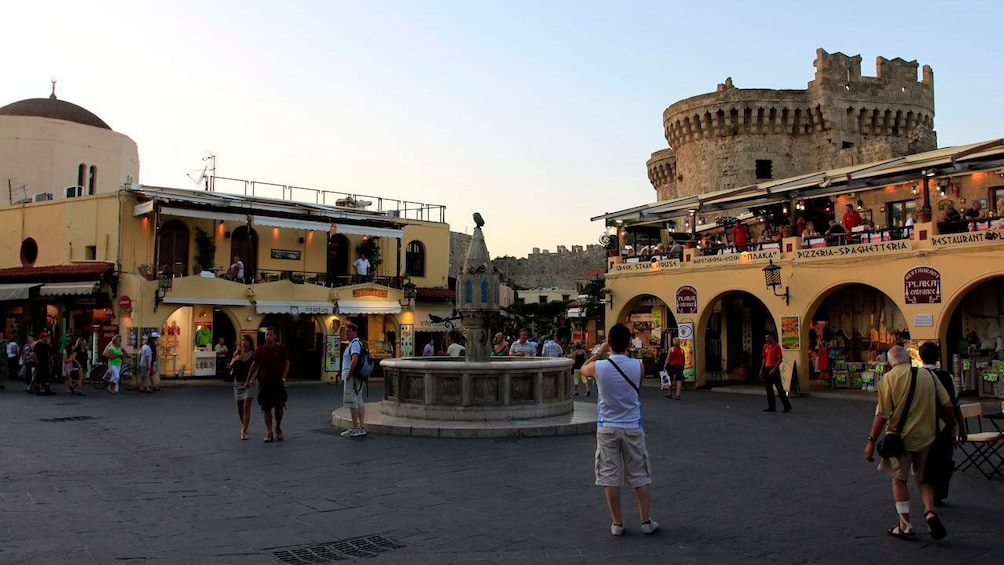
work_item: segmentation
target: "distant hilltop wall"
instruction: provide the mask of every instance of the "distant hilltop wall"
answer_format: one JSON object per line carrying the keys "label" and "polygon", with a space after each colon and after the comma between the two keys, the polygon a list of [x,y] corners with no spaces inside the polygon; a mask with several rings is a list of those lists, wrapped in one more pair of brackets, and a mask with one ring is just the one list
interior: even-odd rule
{"label": "distant hilltop wall", "polygon": [[729,78],[714,91],[675,102],[663,112],[663,128],[669,148],[655,151],[647,163],[649,178],[660,201],[749,185],[768,180],[936,149],[937,145],[934,129],[934,80],[932,68],[925,65],[918,80],[918,62],[876,57],[876,77],[861,76],[861,57],[827,52],[820,48],[816,54],[814,79],[802,90],[738,89]]}
{"label": "distant hilltop wall", "polygon": [[[493,259],[493,266],[502,276],[504,281],[511,281],[523,288],[576,288],[576,282],[588,271],[606,268],[606,249],[599,245],[584,246],[574,245],[569,248],[565,246],[558,246],[558,252],[551,252],[537,248],[525,258],[506,257]],[[454,232],[450,233],[450,276],[456,276],[464,262],[471,239],[470,235]]]}

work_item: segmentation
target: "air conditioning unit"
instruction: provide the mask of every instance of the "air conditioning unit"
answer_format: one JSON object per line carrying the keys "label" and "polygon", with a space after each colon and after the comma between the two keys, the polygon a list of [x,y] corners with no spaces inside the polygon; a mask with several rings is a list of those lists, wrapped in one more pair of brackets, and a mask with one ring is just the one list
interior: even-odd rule
{"label": "air conditioning unit", "polygon": [[65,197],[68,198],[79,197],[84,194],[84,187],[78,185],[76,186],[69,186],[64,189]]}
{"label": "air conditioning unit", "polygon": [[38,193],[34,195],[34,201],[36,202],[49,201],[53,200],[53,194],[49,192],[41,192],[43,193]]}

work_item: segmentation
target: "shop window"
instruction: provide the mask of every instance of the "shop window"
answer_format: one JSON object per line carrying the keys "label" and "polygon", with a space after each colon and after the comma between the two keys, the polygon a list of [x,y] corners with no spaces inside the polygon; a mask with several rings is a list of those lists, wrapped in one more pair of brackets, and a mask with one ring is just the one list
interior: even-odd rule
{"label": "shop window", "polygon": [[23,240],[20,249],[20,258],[23,266],[33,266],[37,260],[39,251],[37,241],[30,237]]}
{"label": "shop window", "polygon": [[887,205],[888,217],[887,222],[890,227],[903,227],[916,209],[916,200],[909,200],[892,202]]}
{"label": "shop window", "polygon": [[406,250],[406,273],[408,276],[421,277],[425,277],[425,250],[424,246],[421,242],[416,240],[409,243]]}
{"label": "shop window", "polygon": [[755,161],[756,177],[758,180],[767,179],[772,179],[772,160],[761,160],[759,159]]}

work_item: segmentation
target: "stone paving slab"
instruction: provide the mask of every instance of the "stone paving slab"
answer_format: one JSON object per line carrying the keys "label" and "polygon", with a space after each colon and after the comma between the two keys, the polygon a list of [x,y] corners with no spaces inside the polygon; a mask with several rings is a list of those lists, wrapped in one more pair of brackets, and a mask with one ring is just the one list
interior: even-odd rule
{"label": "stone paving slab", "polygon": [[[892,539],[883,532],[896,521],[887,479],[860,455],[875,406],[857,399],[806,397],[795,399],[792,414],[764,414],[762,395],[687,391],[682,401],[668,401],[653,387],[642,388],[644,414],[654,476],[652,514],[663,526],[655,536],[640,536],[632,496],[623,494],[628,533],[622,538],[611,537],[601,489],[593,485],[594,438],[590,435],[480,439],[449,439],[372,434],[364,439],[342,439],[331,424],[331,412],[340,407],[340,386],[291,386],[285,441],[265,445],[261,420],[256,414],[249,441],[241,441],[232,390],[224,386],[167,387],[153,396],[140,394],[36,397],[12,390],[0,391],[5,428],[0,444],[0,564],[143,563],[279,564],[274,552],[369,536],[381,536],[405,547],[374,556],[346,561],[366,563],[636,563],[999,563],[1004,546],[998,525],[1004,501],[1004,480],[988,481],[977,473],[957,473],[948,506],[941,513],[950,537],[935,544],[922,532],[913,544]],[[918,496],[914,495],[915,525],[923,532]],[[93,420],[51,422],[46,419],[89,415]],[[584,410],[593,410],[592,398],[579,397]],[[373,385],[370,399],[381,397],[380,385]]]}

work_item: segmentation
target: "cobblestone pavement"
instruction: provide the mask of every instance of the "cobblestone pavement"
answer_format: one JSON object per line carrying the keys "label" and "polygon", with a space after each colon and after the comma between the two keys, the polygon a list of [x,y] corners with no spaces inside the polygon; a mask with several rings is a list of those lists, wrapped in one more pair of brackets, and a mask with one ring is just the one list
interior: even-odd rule
{"label": "cobblestone pavement", "polygon": [[[999,526],[1004,505],[1004,481],[989,481],[975,473],[956,474],[949,505],[940,513],[950,535],[943,543],[930,542],[920,514],[919,494],[914,496],[914,523],[921,535],[912,543],[889,538],[884,531],[896,521],[888,480],[861,457],[874,405],[860,400],[808,397],[795,399],[792,414],[765,414],[762,395],[686,392],[682,401],[666,400],[651,386],[642,390],[653,471],[653,515],[663,527],[655,536],[641,536],[632,495],[624,493],[627,536],[612,538],[601,489],[592,484],[593,437],[589,435],[512,440],[455,440],[371,435],[362,439],[341,439],[329,424],[331,410],[340,406],[340,387],[319,384],[291,386],[285,442],[263,444],[263,424],[256,413],[249,441],[240,441],[235,404],[227,387],[171,387],[154,394],[88,392],[87,396],[30,397],[10,382],[0,398],[5,427],[0,448],[0,564],[133,563],[322,563],[348,556],[363,563],[665,563],[1000,563],[1004,545]],[[382,396],[379,384],[370,387],[370,399]]]}

